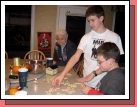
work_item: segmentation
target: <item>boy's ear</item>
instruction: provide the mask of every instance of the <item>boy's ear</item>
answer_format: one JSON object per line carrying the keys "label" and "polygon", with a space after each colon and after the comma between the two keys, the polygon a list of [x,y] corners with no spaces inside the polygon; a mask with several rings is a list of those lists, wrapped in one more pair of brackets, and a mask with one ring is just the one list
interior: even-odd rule
{"label": "boy's ear", "polygon": [[110,58],[111,63],[112,65],[115,61],[113,58]]}
{"label": "boy's ear", "polygon": [[100,22],[101,20],[103,23],[104,17],[105,16],[101,16],[100,18]]}

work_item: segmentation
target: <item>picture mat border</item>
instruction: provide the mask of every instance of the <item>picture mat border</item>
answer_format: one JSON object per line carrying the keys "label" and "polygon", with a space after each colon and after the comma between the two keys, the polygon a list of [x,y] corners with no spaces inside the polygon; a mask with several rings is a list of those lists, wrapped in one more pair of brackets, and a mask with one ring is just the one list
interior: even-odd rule
{"label": "picture mat border", "polygon": [[[129,18],[129,16],[126,15],[125,17],[126,18],[125,29],[126,29],[125,37],[126,37],[125,40],[127,41],[125,43],[126,43],[126,45],[130,42],[128,40],[129,40],[129,35],[128,35],[129,34],[129,30],[128,30],[129,28],[128,29],[129,25],[128,25],[128,21],[127,18]],[[129,54],[129,50],[128,50],[129,49],[129,46],[126,46],[126,51],[125,52],[126,54],[125,53],[127,59],[126,59],[125,68],[126,70],[129,70],[129,55],[128,55]],[[107,2],[102,2],[102,3],[105,3],[105,5],[108,5],[109,4],[110,5],[110,2],[107,1]],[[91,2],[94,5],[94,3],[96,4],[100,4],[98,1],[95,2]],[[120,2],[117,1],[117,3],[119,3],[119,5],[121,4],[121,5],[123,5],[123,2],[120,1]],[[116,2],[115,1],[111,2],[113,5],[116,5]],[[129,9],[128,6],[126,5],[125,9]],[[84,3],[82,5],[86,5],[85,3],[86,3],[86,1],[84,1]],[[79,4],[80,2],[75,5],[81,5]],[[89,4],[89,0],[87,5]],[[46,5],[48,5],[46,1]],[[129,13],[129,12],[125,12],[125,13]],[[126,75],[126,78],[128,75]],[[129,90],[126,90],[126,91],[129,91]],[[71,97],[74,97],[71,95]],[[83,96],[80,97],[83,98]],[[68,4],[70,4],[70,2]],[[74,4],[72,4],[73,6]],[[101,4],[102,6],[103,4]],[[54,5],[54,4],[51,4]],[[128,81],[126,82],[127,83]],[[126,17],[126,16],[128,16]],[[129,74],[129,72],[128,73]],[[126,79],[126,80],[128,80]],[[25,1],[26,2],[26,1]],[[10,3],[10,2],[9,2]],[[38,2],[37,2],[38,3]],[[62,2],[61,3],[62,3]],[[72,2],[71,2],[72,3]],[[126,3],[127,3],[127,2]],[[50,4],[50,3],[49,3]],[[31,4],[32,5],[32,4]],[[57,4],[56,4],[57,5]],[[59,4],[60,5],[60,4]],[[2,7],[1,7],[2,8]],[[5,9],[5,8],[4,9]],[[126,11],[126,10],[125,11]],[[2,13],[1,13],[2,14]],[[1,25],[2,26],[2,25]],[[2,28],[2,27],[1,27]],[[5,31],[5,30],[4,31]],[[2,42],[1,42],[2,43]],[[133,47],[132,47],[133,48]],[[127,52],[128,52],[128,53]],[[3,55],[4,56],[4,55]],[[4,58],[4,57],[3,57]],[[4,65],[5,66],[5,65]],[[2,78],[1,78],[2,79]],[[85,95],[86,96],[86,95]],[[110,97],[110,96],[109,96]],[[44,99],[45,99],[45,98]],[[109,99],[110,99],[110,98]]]}

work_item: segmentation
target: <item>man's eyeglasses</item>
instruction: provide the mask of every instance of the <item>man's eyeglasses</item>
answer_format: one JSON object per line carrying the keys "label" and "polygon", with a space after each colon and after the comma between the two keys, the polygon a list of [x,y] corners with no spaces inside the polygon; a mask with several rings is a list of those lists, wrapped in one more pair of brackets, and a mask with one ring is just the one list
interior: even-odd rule
{"label": "man's eyeglasses", "polygon": [[55,40],[60,41],[61,39],[61,41],[66,39],[64,38],[58,38]]}

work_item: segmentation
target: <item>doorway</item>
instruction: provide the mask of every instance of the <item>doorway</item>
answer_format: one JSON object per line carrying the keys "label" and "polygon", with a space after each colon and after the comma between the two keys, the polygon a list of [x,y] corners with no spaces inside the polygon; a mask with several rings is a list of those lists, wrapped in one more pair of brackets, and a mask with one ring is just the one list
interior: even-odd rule
{"label": "doorway", "polygon": [[57,25],[56,29],[62,28],[66,30],[68,33],[68,39],[70,40],[78,46],[80,40],[82,36],[86,33],[90,32],[91,30],[90,26],[89,26],[88,22],[85,17],[85,13],[88,7],[72,6],[58,6],[58,11],[57,9],[58,14],[57,21]]}
{"label": "doorway", "polygon": [[[125,53],[125,11],[123,12],[118,11],[117,13],[116,11],[115,21],[115,25],[114,32],[115,32],[119,35],[121,39],[124,52]],[[125,55],[126,54],[120,56],[120,61],[119,62],[120,66],[125,66]]]}
{"label": "doorway", "polygon": [[86,18],[81,16],[67,16],[66,21],[66,32],[67,30],[69,37],[68,35],[68,39],[74,43],[76,44],[74,45],[78,46],[79,43],[81,38],[85,33]]}

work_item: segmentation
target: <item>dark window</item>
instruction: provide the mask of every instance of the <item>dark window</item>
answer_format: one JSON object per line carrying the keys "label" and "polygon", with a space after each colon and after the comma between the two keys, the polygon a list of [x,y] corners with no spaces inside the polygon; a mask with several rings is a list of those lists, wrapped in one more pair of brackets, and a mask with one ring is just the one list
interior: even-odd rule
{"label": "dark window", "polygon": [[18,57],[24,58],[24,56],[30,49],[30,36],[31,32],[30,34],[31,28],[31,6],[29,5],[5,5],[5,50],[8,52],[9,58]]}

